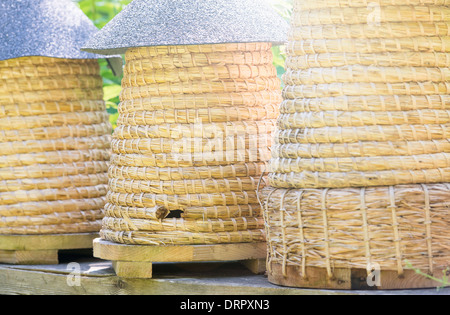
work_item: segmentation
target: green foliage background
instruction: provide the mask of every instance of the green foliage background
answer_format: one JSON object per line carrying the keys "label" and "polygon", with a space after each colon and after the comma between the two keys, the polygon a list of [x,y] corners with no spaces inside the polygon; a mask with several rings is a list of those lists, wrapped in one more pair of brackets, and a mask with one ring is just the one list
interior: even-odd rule
{"label": "green foliage background", "polygon": [[[73,0],[95,24],[100,29],[103,27],[127,5],[133,0]],[[107,105],[107,109],[110,114],[110,120],[115,128],[118,115],[117,107],[119,103],[119,96],[121,89],[121,77],[115,77],[107,65],[106,61],[102,60],[100,62],[102,75],[104,84],[104,98]],[[287,20],[290,19],[292,8],[292,0],[268,0],[277,12]],[[277,68],[278,75],[280,76],[284,73],[285,57],[281,47],[273,47],[274,57],[274,64]]]}

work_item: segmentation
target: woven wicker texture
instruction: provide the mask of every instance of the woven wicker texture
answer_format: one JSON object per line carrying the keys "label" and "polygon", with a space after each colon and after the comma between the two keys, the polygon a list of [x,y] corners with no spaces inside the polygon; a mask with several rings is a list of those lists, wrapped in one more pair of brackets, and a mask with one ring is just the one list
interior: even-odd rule
{"label": "woven wicker texture", "polygon": [[352,268],[365,270],[375,262],[384,270],[392,270],[402,274],[406,269],[406,261],[425,272],[432,272],[440,268],[445,269],[448,265],[450,257],[449,249],[450,241],[448,230],[450,223],[448,204],[450,196],[450,186],[445,184],[433,185],[406,185],[364,188],[287,190],[283,189],[267,188],[262,192],[268,196],[265,208],[265,220],[270,227],[267,234],[270,254],[268,267],[275,263],[285,266],[299,266],[306,278],[305,267],[320,267],[328,270],[328,276],[333,277],[333,268]]}
{"label": "woven wicker texture", "polygon": [[270,187],[263,189],[260,195],[263,200],[269,247],[269,267],[282,266],[282,275],[287,276],[289,266],[298,266],[304,279],[308,279],[307,268],[314,267],[325,269],[332,280],[335,268],[369,270],[374,263],[379,264],[382,270],[393,270],[402,275],[406,269],[406,261],[426,272],[445,269],[450,261],[450,239],[447,232],[450,224],[448,201],[450,195],[449,140],[450,112],[448,106],[449,97],[450,29],[449,0],[377,0],[370,3],[364,0],[296,0],[287,52],[285,87],[272,149],[269,178]]}
{"label": "woven wicker texture", "polygon": [[[336,188],[448,182],[448,150],[441,144],[448,139],[447,128],[450,122],[450,112],[446,106],[450,92],[449,79],[450,47],[445,45],[449,40],[450,11],[445,1],[417,1],[417,5],[403,5],[395,1],[377,1],[370,4],[370,8],[361,1],[320,1],[311,5],[299,0],[295,5],[288,45],[287,69],[284,79],[286,84],[275,136],[274,158],[271,163],[269,181],[272,186],[280,188]],[[327,150],[317,156],[310,150],[320,150],[326,146]],[[435,47],[434,42],[440,42],[442,47]],[[289,155],[284,154],[289,146]],[[401,143],[400,147],[390,143]]]}
{"label": "woven wicker texture", "polygon": [[[109,190],[101,234],[104,239],[120,243],[157,245],[170,244],[208,244],[264,241],[264,223],[256,192],[267,162],[270,158],[271,134],[274,130],[279,112],[278,106],[281,101],[280,83],[275,70],[270,44],[263,43],[249,44],[229,44],[194,46],[154,47],[135,48],[127,50],[118,124],[113,136],[111,165],[109,169]],[[172,217],[181,211],[181,218]]]}
{"label": "woven wicker texture", "polygon": [[2,150],[0,157],[0,234],[59,234],[89,232],[96,232],[100,230],[108,183],[108,164],[110,157],[111,128],[102,95],[102,81],[97,60],[74,60],[38,57],[26,57],[0,61],[0,139]]}

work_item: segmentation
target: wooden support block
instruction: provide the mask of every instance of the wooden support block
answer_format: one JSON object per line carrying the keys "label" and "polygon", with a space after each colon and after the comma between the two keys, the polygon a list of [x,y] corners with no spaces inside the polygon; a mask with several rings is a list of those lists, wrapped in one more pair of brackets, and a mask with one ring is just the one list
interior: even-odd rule
{"label": "wooden support block", "polygon": [[[379,277],[378,282],[371,283],[368,279],[368,274],[366,270],[360,269],[349,269],[339,268],[333,269],[333,278],[329,277],[327,270],[323,268],[307,267],[305,276],[302,274],[301,267],[295,266],[287,266],[283,275],[283,269],[281,264],[272,264],[268,277],[269,281],[274,284],[290,287],[318,289],[358,290],[387,290],[435,288],[440,286],[439,283],[417,273],[413,270],[406,270],[403,276],[399,276],[398,272],[386,270],[380,272],[377,276]],[[443,270],[438,270],[433,274],[437,278],[442,278],[443,274]]]}
{"label": "wooden support block", "polygon": [[264,274],[266,271],[266,259],[254,259],[252,260],[245,260],[241,261],[242,266],[243,265],[254,274]]}
{"label": "wooden support block", "polygon": [[0,263],[13,264],[44,265],[42,264],[58,264],[58,252],[61,250],[88,249],[92,249],[92,243],[95,238],[98,237],[98,233],[83,233],[79,234],[42,235],[0,235]]}
{"label": "wooden support block", "polygon": [[148,262],[139,262],[117,261],[113,261],[113,267],[117,276],[122,278],[135,279],[152,279],[152,263]]}
{"label": "wooden support block", "polygon": [[101,259],[113,261],[114,267],[119,277],[128,278],[145,278],[147,279],[152,277],[152,263],[159,262],[211,262],[242,261],[253,273],[260,273],[264,271],[266,255],[267,255],[266,243],[247,243],[204,245],[181,245],[159,246],[131,245],[127,245],[110,242],[95,238],[94,243],[94,256]]}
{"label": "wooden support block", "polygon": [[350,290],[352,288],[351,277],[351,269],[344,269],[334,270],[334,277],[330,279],[327,273],[327,270],[322,268],[308,267],[306,270],[306,276],[302,274],[301,267],[295,266],[286,266],[285,273],[284,275],[283,268],[281,264],[272,264],[269,269],[268,278],[271,283],[284,286],[290,287],[307,288],[328,289]]}
{"label": "wooden support block", "polygon": [[[419,274],[413,270],[405,270],[403,276],[399,276],[398,271],[388,271],[390,270],[381,271],[379,282],[380,286],[370,287],[367,283],[367,271],[359,269],[354,269],[352,272],[352,289],[357,290],[389,290],[410,289],[433,288],[441,286],[441,284],[423,275]],[[444,274],[443,269],[434,271],[433,276],[437,279],[441,279]]]}

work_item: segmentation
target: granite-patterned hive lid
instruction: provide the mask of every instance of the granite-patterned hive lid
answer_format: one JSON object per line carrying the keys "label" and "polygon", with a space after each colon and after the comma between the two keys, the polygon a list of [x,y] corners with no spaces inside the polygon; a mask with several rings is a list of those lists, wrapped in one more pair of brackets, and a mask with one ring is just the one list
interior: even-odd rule
{"label": "granite-patterned hive lid", "polygon": [[136,47],[186,45],[263,42],[271,42],[275,44],[284,44],[287,39],[289,24],[264,0],[134,0],[99,32],[91,38],[83,48],[84,51],[103,54],[124,54],[127,48]]}
{"label": "granite-patterned hive lid", "polygon": [[[87,16],[71,0],[0,0],[0,60],[31,56],[38,56],[71,59],[93,59],[106,58],[103,56],[81,51],[81,47],[86,43],[91,36],[99,31]],[[108,56],[110,63],[121,64],[120,56]]]}

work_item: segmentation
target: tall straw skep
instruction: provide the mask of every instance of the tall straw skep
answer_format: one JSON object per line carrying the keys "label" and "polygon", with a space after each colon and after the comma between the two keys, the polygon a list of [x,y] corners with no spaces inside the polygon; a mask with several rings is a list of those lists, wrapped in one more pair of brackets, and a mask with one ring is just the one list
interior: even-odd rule
{"label": "tall straw skep", "polygon": [[110,156],[110,138],[111,128],[103,99],[102,84],[98,62],[94,60],[81,59],[77,60],[42,57],[24,57],[0,61],[0,135],[1,149],[0,162],[0,234],[55,234],[96,232],[100,230],[108,183],[107,173]]}
{"label": "tall straw skep", "polygon": [[270,156],[269,151],[281,96],[280,84],[273,62],[271,44],[257,43],[253,44],[224,44],[130,48],[127,52],[118,122],[112,141],[113,154],[109,171],[109,189],[101,237],[117,243],[153,245],[213,244],[264,241],[264,222],[256,193],[261,175]]}
{"label": "tall straw skep", "polygon": [[448,70],[450,63],[450,12],[447,0],[414,0],[405,5],[404,1],[390,0],[365,1],[320,0],[316,1],[296,0],[287,50],[284,98],[274,137],[268,187],[262,192],[269,247],[269,271],[273,282],[286,277],[292,266],[301,272],[301,277],[306,281],[310,267],[322,268],[331,280],[337,268],[371,270],[377,263],[383,271],[394,271],[403,276],[409,263],[431,274],[448,267],[450,259],[449,217],[450,181],[448,128],[450,124]]}

